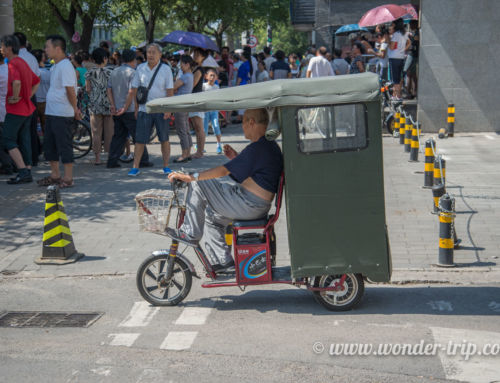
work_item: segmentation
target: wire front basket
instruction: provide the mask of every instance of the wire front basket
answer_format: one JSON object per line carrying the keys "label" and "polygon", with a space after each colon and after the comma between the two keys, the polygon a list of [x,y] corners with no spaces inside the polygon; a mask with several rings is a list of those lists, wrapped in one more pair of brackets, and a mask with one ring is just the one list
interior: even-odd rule
{"label": "wire front basket", "polygon": [[171,215],[172,208],[179,208],[178,196],[170,190],[150,189],[137,194],[135,198],[139,221],[140,230],[163,234],[165,230],[168,226]]}

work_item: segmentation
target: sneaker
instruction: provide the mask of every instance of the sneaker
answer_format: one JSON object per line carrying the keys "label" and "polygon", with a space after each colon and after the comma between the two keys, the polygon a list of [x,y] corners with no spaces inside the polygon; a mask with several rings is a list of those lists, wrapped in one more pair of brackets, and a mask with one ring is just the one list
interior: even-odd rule
{"label": "sneaker", "polygon": [[31,172],[27,171],[29,172],[20,172],[16,177],[12,178],[10,178],[7,182],[7,184],[18,184],[34,182],[32,177]]}
{"label": "sneaker", "polygon": [[235,264],[233,260],[230,261],[230,262],[224,265],[220,264],[216,264],[212,265],[212,268],[215,273],[220,274],[226,274],[235,273]]}
{"label": "sneaker", "polygon": [[128,176],[130,176],[134,177],[139,175],[140,174],[140,170],[137,168],[133,168],[128,172]]}
{"label": "sneaker", "polygon": [[186,234],[180,230],[171,228],[166,228],[165,233],[168,236],[172,239],[187,245],[197,247],[199,243],[200,242],[192,239]]}
{"label": "sneaker", "polygon": [[167,175],[171,173],[173,171],[168,167],[164,167],[163,170],[164,174],[168,174]]}
{"label": "sneaker", "polygon": [[132,153],[131,152],[128,156],[124,154],[121,156],[120,156],[119,160],[125,163],[129,163],[133,161],[134,157],[134,154]]}
{"label": "sneaker", "polygon": [[217,145],[216,153],[218,154],[222,154],[222,149],[221,145]]}

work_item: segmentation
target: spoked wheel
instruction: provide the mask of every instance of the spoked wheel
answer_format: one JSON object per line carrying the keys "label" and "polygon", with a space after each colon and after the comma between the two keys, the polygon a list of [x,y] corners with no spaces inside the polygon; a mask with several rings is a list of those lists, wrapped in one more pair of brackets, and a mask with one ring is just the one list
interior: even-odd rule
{"label": "spoked wheel", "polygon": [[167,262],[169,255],[153,255],[148,258],[142,263],[137,272],[136,281],[137,287],[142,297],[151,304],[157,306],[173,306],[178,304],[187,296],[190,291],[192,283],[192,274],[185,262],[178,258],[174,258],[172,279],[166,280]]}
{"label": "spoked wheel", "polygon": [[[351,310],[354,306],[358,304],[361,299],[364,292],[364,282],[361,274],[346,274],[346,277],[342,285],[340,285],[338,290],[322,291],[314,291],[314,295],[316,300],[329,310],[334,311],[346,311]],[[318,287],[322,288],[327,287],[334,287],[336,283],[340,282],[343,275],[339,274],[340,275],[326,275],[315,277],[314,282],[314,287]]]}
{"label": "spoked wheel", "polygon": [[90,152],[92,144],[92,140],[91,129],[88,121],[84,120],[76,121],[73,131],[72,145],[73,147],[73,155],[75,159],[80,158],[86,155]]}

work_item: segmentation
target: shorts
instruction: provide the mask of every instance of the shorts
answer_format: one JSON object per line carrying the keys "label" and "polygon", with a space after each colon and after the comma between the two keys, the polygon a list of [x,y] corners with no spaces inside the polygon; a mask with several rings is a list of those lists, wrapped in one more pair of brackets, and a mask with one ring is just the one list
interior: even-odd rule
{"label": "shorts", "polygon": [[196,117],[200,117],[198,118],[204,119],[205,115],[205,112],[189,112],[188,114],[189,118]]}
{"label": "shorts", "polygon": [[154,113],[150,114],[143,112],[139,112],[138,115],[136,127],[136,143],[145,144],[149,143],[153,126],[155,126],[158,136],[159,142],[169,142],[169,130],[167,122],[164,118],[164,113]]}
{"label": "shorts", "polygon": [[401,81],[401,76],[404,65],[405,59],[398,59],[390,58],[389,61],[389,65],[391,77],[392,82],[395,84],[399,84]]}
{"label": "shorts", "polygon": [[73,136],[73,129],[75,126],[75,119],[72,117],[63,117],[48,115],[46,117],[44,139],[44,153],[47,161],[59,161],[60,158],[63,164],[74,163],[72,142]]}

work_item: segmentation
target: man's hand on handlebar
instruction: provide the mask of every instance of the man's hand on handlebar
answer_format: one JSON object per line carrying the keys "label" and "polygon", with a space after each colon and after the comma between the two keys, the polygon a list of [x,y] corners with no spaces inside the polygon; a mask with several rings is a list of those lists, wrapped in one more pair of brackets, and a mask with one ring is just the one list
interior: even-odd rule
{"label": "man's hand on handlebar", "polygon": [[187,183],[191,182],[195,180],[193,176],[189,174],[177,172],[173,172],[168,175],[169,182],[174,183],[176,179],[177,180]]}

